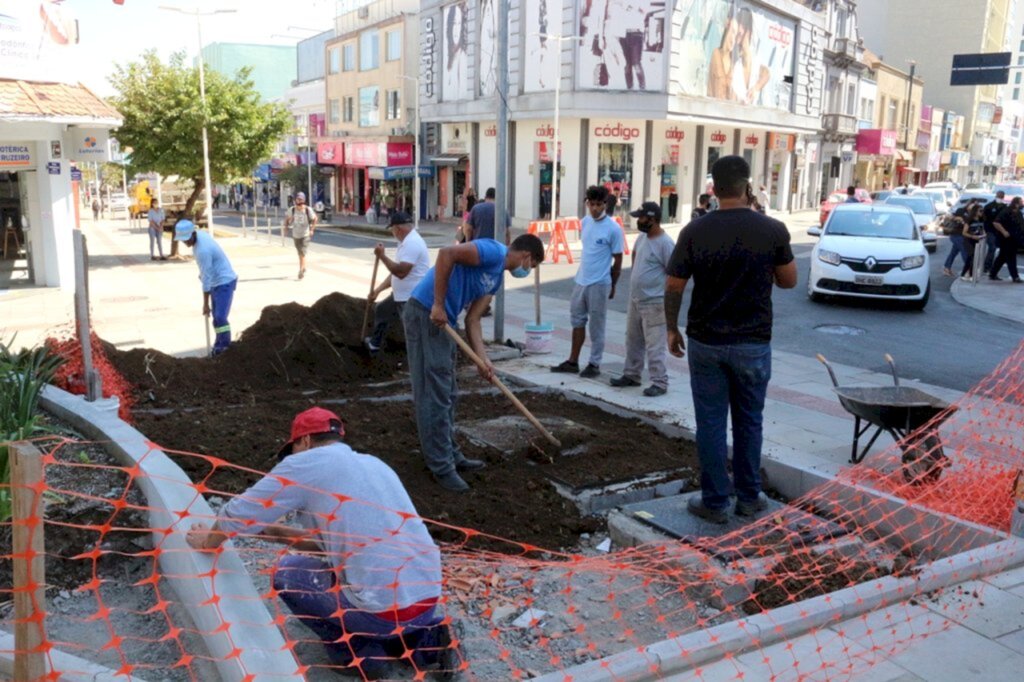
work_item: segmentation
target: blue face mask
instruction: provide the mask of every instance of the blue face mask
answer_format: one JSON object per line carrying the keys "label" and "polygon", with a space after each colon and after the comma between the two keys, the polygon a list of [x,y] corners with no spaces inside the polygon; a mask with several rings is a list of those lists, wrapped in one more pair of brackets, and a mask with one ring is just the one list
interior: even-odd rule
{"label": "blue face mask", "polygon": [[531,270],[521,265],[516,268],[512,270],[510,274],[516,278],[524,278],[528,276]]}

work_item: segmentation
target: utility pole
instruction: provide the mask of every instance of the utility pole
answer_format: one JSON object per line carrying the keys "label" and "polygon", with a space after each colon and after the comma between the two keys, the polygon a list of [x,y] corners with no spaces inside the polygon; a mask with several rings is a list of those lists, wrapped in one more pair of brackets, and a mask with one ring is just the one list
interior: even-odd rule
{"label": "utility pole", "polygon": [[418,231],[420,216],[420,202],[421,180],[419,172],[421,160],[420,143],[420,79],[416,77],[399,74],[399,78],[413,82],[415,87],[414,102],[414,167],[413,188],[414,228]]}
{"label": "utility pole", "polygon": [[[506,237],[506,223],[508,212],[508,115],[509,74],[508,67],[508,26],[499,20],[497,40],[497,83],[496,94],[497,116],[497,172],[495,214],[495,235],[498,242],[504,244]],[[494,305],[494,338],[497,343],[504,342],[504,314],[505,292],[503,284],[495,296]],[[509,0],[496,0],[496,17],[503,18],[509,16]]]}
{"label": "utility pole", "polygon": [[[916,70],[916,62],[913,60],[909,60],[910,68],[908,81],[907,98],[904,115],[904,134],[903,138],[904,150],[909,152],[910,118],[912,94],[913,92],[913,81]],[[897,177],[895,181],[899,182],[902,178]]]}

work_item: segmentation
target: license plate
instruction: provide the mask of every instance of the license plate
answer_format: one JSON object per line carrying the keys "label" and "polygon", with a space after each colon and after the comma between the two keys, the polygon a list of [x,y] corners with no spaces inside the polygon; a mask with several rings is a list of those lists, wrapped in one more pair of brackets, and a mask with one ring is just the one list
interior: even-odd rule
{"label": "license plate", "polygon": [[855,275],[855,283],[864,285],[881,286],[883,283],[884,278],[882,276],[870,275]]}

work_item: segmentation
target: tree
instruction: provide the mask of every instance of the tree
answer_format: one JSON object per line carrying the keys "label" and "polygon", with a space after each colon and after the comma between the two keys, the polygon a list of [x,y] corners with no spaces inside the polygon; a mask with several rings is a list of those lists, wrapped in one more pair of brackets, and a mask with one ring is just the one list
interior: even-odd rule
{"label": "tree", "polygon": [[[302,192],[306,194],[308,203],[314,202],[314,196],[308,185],[309,175],[309,168],[305,165],[294,165],[290,164],[275,175],[275,179],[280,182],[288,184],[293,190],[293,192]],[[328,181],[331,176],[322,172],[319,166],[312,167],[312,179],[314,183]]]}
{"label": "tree", "polygon": [[192,180],[193,190],[186,202],[185,215],[191,215],[193,206],[205,187],[202,147],[202,126],[205,118],[208,132],[211,182],[231,182],[250,175],[251,170],[263,159],[269,157],[276,143],[294,125],[291,116],[282,105],[262,103],[249,78],[250,68],[241,69],[232,80],[213,70],[205,71],[205,87],[208,112],[204,115],[200,93],[198,69],[186,66],[184,53],[175,53],[165,65],[153,51],[146,51],[141,60],[118,66],[110,81],[119,94],[112,101],[123,117],[125,123],[114,133],[123,148],[131,147],[130,173],[156,171],[165,176],[176,175]]}

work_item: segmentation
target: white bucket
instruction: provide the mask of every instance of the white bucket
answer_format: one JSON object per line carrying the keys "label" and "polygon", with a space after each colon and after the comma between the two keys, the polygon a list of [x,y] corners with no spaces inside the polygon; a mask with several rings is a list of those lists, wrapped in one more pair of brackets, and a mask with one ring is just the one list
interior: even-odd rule
{"label": "white bucket", "polygon": [[526,339],[525,350],[526,354],[546,354],[551,352],[551,342],[553,331],[553,324],[549,323],[544,323],[540,324],[525,324],[525,335]]}

